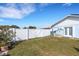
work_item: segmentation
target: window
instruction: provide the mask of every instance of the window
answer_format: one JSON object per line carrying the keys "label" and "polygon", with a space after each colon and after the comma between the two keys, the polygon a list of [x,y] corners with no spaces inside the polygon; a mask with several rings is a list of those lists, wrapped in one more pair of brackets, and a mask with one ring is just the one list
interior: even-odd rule
{"label": "window", "polygon": [[65,27],[65,35],[67,35],[67,27]]}
{"label": "window", "polygon": [[69,27],[69,35],[73,36],[72,35],[72,27]]}
{"label": "window", "polygon": [[65,27],[65,35],[71,35],[71,37],[73,33],[71,32],[73,31],[72,28],[73,27]]}

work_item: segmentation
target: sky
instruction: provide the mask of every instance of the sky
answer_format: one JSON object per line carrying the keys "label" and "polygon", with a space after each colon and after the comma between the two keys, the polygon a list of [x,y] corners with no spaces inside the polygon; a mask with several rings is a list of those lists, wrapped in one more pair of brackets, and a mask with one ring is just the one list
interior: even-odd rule
{"label": "sky", "polygon": [[21,27],[35,26],[39,28],[48,27],[49,27],[58,21],[62,19],[66,16],[72,14],[79,14],[79,4],[77,3],[0,3],[0,25],[17,25]]}

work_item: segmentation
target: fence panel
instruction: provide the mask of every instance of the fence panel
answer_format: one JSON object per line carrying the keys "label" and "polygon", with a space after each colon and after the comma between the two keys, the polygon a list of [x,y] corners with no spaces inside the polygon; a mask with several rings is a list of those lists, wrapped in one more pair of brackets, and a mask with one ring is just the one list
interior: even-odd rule
{"label": "fence panel", "polygon": [[27,40],[32,38],[41,37],[47,36],[50,35],[50,29],[17,29],[15,30],[16,32],[16,40]]}

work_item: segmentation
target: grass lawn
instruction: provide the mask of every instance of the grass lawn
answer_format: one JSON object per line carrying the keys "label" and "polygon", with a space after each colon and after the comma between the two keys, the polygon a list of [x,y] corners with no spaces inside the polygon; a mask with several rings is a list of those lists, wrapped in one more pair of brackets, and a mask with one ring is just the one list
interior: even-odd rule
{"label": "grass lawn", "polygon": [[79,48],[79,40],[75,40],[67,38],[61,38],[48,36],[48,37],[39,38],[35,38],[31,40],[27,40],[22,42],[15,46],[16,47],[9,51],[9,55],[10,54],[13,56],[79,56],[79,50],[78,52],[75,48],[74,50],[74,47]]}

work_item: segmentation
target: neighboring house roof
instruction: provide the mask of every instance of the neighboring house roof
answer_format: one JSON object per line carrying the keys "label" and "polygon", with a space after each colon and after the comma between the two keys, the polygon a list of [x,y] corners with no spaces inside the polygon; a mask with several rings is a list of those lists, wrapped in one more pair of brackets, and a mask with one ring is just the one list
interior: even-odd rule
{"label": "neighboring house roof", "polygon": [[[61,20],[51,26],[51,28],[60,23],[71,17],[72,17],[76,18],[74,17],[79,18],[79,14],[72,14],[70,15],[69,15],[65,17]],[[77,21],[79,21],[78,19]],[[71,20],[72,20],[72,19],[71,18]]]}

